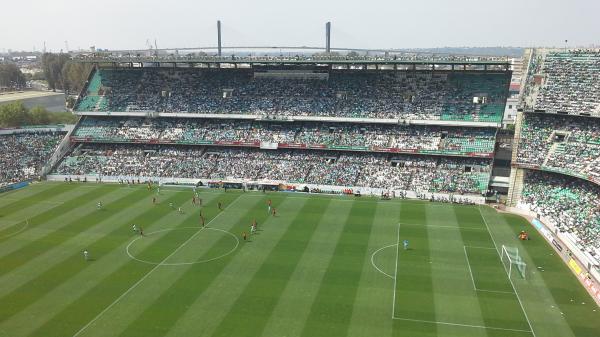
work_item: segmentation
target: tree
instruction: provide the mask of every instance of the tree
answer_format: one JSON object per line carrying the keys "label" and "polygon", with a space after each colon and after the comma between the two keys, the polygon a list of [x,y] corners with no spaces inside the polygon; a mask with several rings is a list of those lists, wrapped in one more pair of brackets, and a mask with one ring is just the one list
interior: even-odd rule
{"label": "tree", "polygon": [[91,70],[92,65],[72,61],[71,55],[65,54],[59,54],[45,53],[42,57],[42,67],[45,79],[47,80],[49,88],[53,90],[58,89],[73,92],[79,92],[82,88]]}
{"label": "tree", "polygon": [[42,68],[50,89],[54,90],[59,89],[63,89],[65,86],[65,80],[63,79],[62,72],[65,65],[70,59],[70,55],[66,54],[60,54],[46,53],[42,55]]}
{"label": "tree", "polygon": [[0,87],[7,87],[13,89],[19,89],[24,87],[26,83],[26,78],[19,68],[15,64],[11,63],[7,63],[3,64],[0,64]]}
{"label": "tree", "polygon": [[68,112],[49,112],[43,107],[37,106],[29,110],[25,107],[21,101],[17,101],[12,103],[0,106],[0,127],[20,127],[28,125],[39,125],[62,124],[74,124],[79,117]]}
{"label": "tree", "polygon": [[77,121],[79,117],[69,112],[51,112],[53,113],[49,113],[50,120],[49,124],[75,124]]}
{"label": "tree", "polygon": [[49,112],[43,107],[41,106],[35,106],[37,107],[33,107],[30,111],[30,121],[32,125],[45,125],[50,124],[51,120]]}
{"label": "tree", "polygon": [[29,112],[21,101],[17,101],[0,106],[0,126],[7,127],[14,127],[26,125],[30,123],[30,117]]}

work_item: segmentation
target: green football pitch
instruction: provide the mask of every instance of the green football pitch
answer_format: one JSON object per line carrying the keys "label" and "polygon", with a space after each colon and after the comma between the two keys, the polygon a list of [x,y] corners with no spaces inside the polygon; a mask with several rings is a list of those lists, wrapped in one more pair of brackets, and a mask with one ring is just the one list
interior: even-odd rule
{"label": "green football pitch", "polygon": [[[244,193],[236,191],[199,190],[204,205],[192,205],[192,189],[163,188],[155,206],[151,198],[157,194],[143,186],[43,183],[0,195],[0,337],[41,336],[224,336],[325,337],[346,336],[543,337],[600,336],[600,310],[548,244],[521,217],[498,213],[487,206],[462,206],[410,200],[383,201],[364,197],[320,196],[286,193]],[[517,249],[527,266],[524,278],[513,270],[510,279],[500,256],[502,245]],[[522,228],[528,229],[533,240],[522,242],[515,237]],[[250,225],[255,218],[259,229],[244,242],[242,232],[250,232]],[[269,215],[267,208],[269,198],[278,211],[276,216]],[[132,231],[132,224],[143,227],[144,237]],[[199,214],[201,209],[207,226],[202,229]],[[81,253],[87,249],[90,253],[88,262]],[[96,206],[99,201],[105,206],[99,210]],[[408,250],[402,246],[408,240]]]}

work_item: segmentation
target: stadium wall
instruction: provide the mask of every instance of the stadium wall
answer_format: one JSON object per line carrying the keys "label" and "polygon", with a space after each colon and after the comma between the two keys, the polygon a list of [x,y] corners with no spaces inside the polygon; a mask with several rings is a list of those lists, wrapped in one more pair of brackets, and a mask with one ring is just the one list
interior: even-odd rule
{"label": "stadium wall", "polygon": [[310,190],[317,189],[324,193],[341,194],[350,192],[353,193],[360,193],[360,195],[379,196],[384,194],[395,195],[399,197],[403,195],[407,198],[428,200],[432,198],[437,199],[448,199],[451,197],[456,201],[467,202],[477,204],[485,204],[485,199],[483,196],[471,195],[461,195],[398,190],[390,190],[377,188],[361,187],[353,187],[329,185],[322,185],[299,183],[290,183],[282,181],[260,180],[256,181],[240,179],[198,179],[167,177],[146,177],[114,176],[86,175],[46,175],[47,181],[64,181],[69,178],[74,180],[91,182],[117,183],[121,180],[125,180],[156,181],[162,184],[195,185],[202,183],[205,187],[216,182],[233,183],[237,183],[245,185],[261,185],[278,186],[283,185],[289,191],[302,191],[306,186]]}

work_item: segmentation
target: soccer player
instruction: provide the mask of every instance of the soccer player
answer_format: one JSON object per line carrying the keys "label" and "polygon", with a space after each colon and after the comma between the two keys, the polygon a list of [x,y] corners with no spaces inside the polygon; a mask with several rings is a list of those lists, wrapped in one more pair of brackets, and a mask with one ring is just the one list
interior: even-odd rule
{"label": "soccer player", "polygon": [[85,261],[88,261],[89,259],[89,253],[87,249],[84,249],[83,254]]}
{"label": "soccer player", "polygon": [[247,234],[248,233],[244,232],[243,231],[242,236],[245,242],[247,239]]}
{"label": "soccer player", "polygon": [[253,224],[250,226],[250,233],[253,234],[255,233],[255,228]]}
{"label": "soccer player", "polygon": [[138,230],[136,225],[134,224],[133,223],[132,228],[133,232],[137,232],[137,230]]}
{"label": "soccer player", "polygon": [[155,197],[152,198],[152,203],[155,204],[156,204],[157,200],[157,198]]}
{"label": "soccer player", "polygon": [[222,205],[222,204],[219,200],[218,204],[218,208],[219,210],[223,210]]}
{"label": "soccer player", "polygon": [[140,236],[144,236],[143,232],[143,228],[141,226],[139,229]]}
{"label": "soccer player", "polygon": [[183,212],[181,207],[178,207],[178,213],[182,214]]}
{"label": "soccer player", "polygon": [[273,207],[272,210],[272,216],[275,217],[276,215],[276,208]]}
{"label": "soccer player", "polygon": [[98,202],[97,204],[97,208],[98,210],[102,209],[103,205],[102,206],[102,202]]}
{"label": "soccer player", "polygon": [[408,250],[409,242],[409,241],[405,239],[404,241],[403,239],[403,242],[404,250]]}

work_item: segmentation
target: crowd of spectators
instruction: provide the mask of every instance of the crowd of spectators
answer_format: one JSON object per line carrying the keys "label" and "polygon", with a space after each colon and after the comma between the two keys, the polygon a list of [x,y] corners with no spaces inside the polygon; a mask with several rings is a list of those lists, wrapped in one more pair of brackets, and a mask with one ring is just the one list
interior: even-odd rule
{"label": "crowd of spectators", "polygon": [[71,175],[97,174],[103,176],[203,178],[225,180],[232,179],[245,179],[255,181],[265,180],[283,182],[328,185],[369,187],[410,190],[425,192],[442,192],[462,194],[478,194],[486,190],[490,178],[491,160],[470,158],[452,158],[330,151],[310,150],[265,150],[242,148],[124,144],[90,144],[80,144],[67,156],[66,156],[55,170],[56,174]]}
{"label": "crowd of spectators", "polygon": [[600,119],[592,117],[586,117],[546,114],[526,113],[523,119],[518,148],[517,163],[543,167],[577,176],[585,177],[600,183]]}
{"label": "crowd of spectators", "polygon": [[465,154],[470,153],[493,153],[495,141],[495,128],[446,127],[442,126],[384,124],[362,124],[299,122],[264,122],[237,120],[159,118],[154,119],[115,117],[86,117],[72,134],[79,139],[119,142],[142,142],[158,141],[165,143],[205,144],[215,142],[261,142],[285,144],[299,144],[369,148],[389,148],[407,151],[431,151],[439,153]]}
{"label": "crowd of spectators", "polygon": [[542,216],[552,220],[560,231],[570,233],[574,236],[581,248],[596,256],[600,255],[600,186],[584,180],[554,173],[532,171],[527,172],[524,182],[524,187],[521,200],[521,206],[528,208]]}
{"label": "crowd of spectators", "polygon": [[[509,75],[504,73],[456,73],[440,72],[350,71],[331,70],[326,76],[305,78],[255,77],[252,69],[221,69],[217,70],[145,68],[141,69],[98,69],[88,85],[87,90],[75,109],[81,111],[100,111],[121,112],[136,111],[266,115],[271,116],[324,116],[385,118],[423,120],[437,119],[500,122],[508,93]],[[480,97],[479,103],[474,103],[474,97]]]}
{"label": "crowd of spectators", "polygon": [[544,82],[537,95],[535,108],[552,112],[562,112],[572,114],[589,114],[600,116],[600,50],[576,50],[565,52],[549,52],[544,59],[541,71],[544,76]]}
{"label": "crowd of spectators", "polygon": [[57,145],[66,134],[62,132],[39,132],[33,133],[27,132],[4,135],[0,135],[0,187],[5,185],[38,178],[42,167],[53,153]]}

